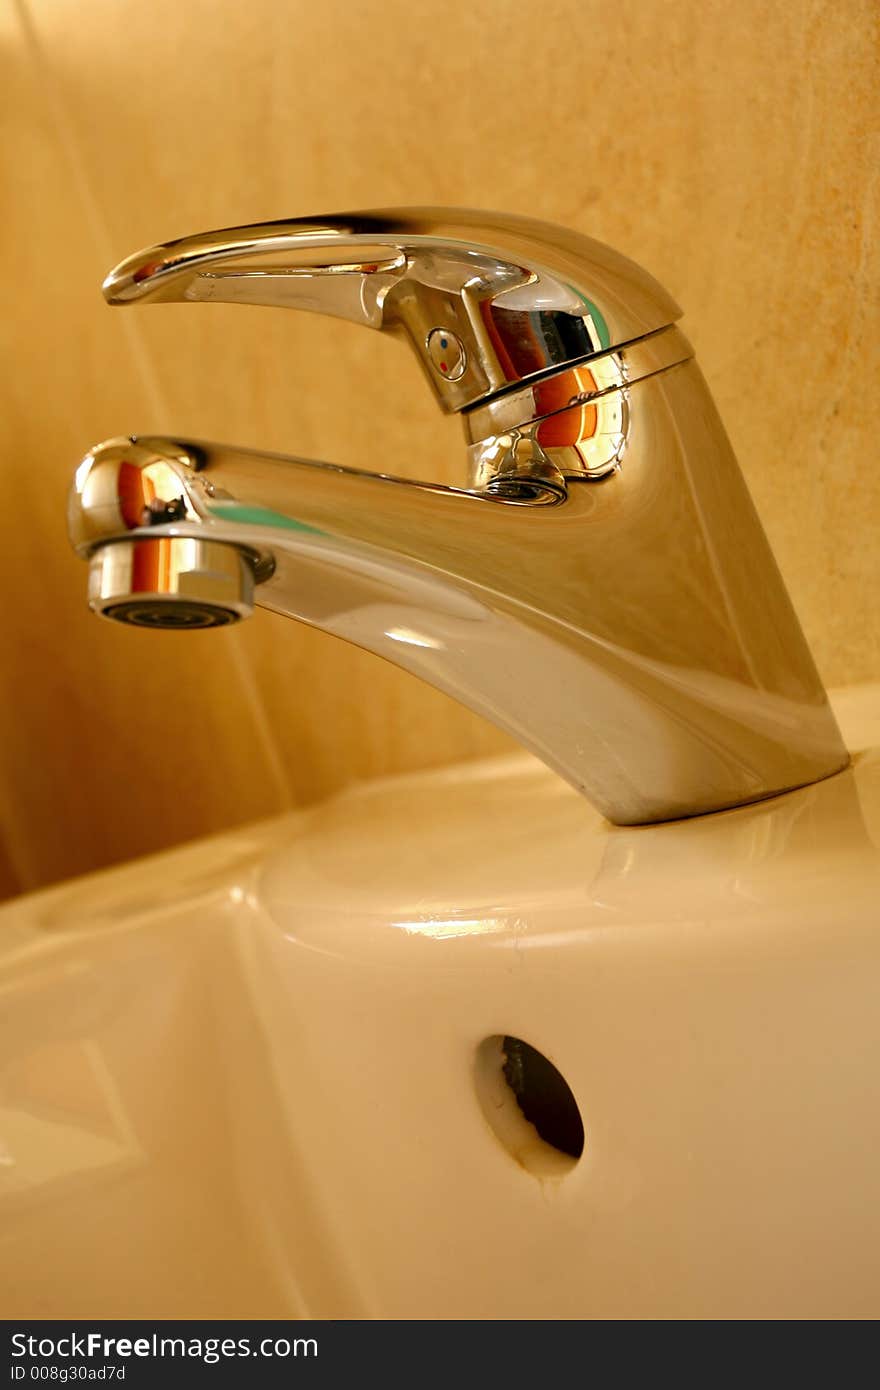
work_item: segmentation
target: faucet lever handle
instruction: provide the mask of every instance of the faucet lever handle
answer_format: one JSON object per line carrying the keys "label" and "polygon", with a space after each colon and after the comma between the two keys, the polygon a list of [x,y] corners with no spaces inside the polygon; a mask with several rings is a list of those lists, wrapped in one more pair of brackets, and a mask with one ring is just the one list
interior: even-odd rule
{"label": "faucet lever handle", "polygon": [[599,242],[535,220],[463,210],[397,209],[275,222],[205,233],[150,248],[123,261],[107,277],[103,289],[110,304],[167,301],[250,303],[302,309],[340,317],[369,327],[403,332],[410,340],[445,411],[464,410],[516,384],[606,352],[673,323],[681,312],[662,288],[638,266]]}

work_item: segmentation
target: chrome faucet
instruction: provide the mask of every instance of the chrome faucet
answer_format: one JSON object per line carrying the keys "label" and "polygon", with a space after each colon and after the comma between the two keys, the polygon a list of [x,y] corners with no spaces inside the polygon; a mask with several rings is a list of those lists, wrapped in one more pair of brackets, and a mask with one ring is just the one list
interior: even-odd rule
{"label": "chrome faucet", "polygon": [[404,209],[288,221],[203,234],[147,250],[120,264],[103,285],[111,305],[176,300],[276,305],[338,316],[409,339],[443,410],[463,413],[468,472],[461,487],[442,486],[206,442],[142,436],[109,440],[90,451],[77,470],[70,505],[70,538],[90,564],[89,604],[106,618],[150,627],[193,629],[234,622],[260,605],[337,634],[410,670],[507,730],[578,788],[614,823],[638,825],[729,808],[816,781],[844,768],[848,757],[798,622],[690,345],[675,324],[681,312],[660,286],[636,265],[597,242],[538,221],[471,211]]}

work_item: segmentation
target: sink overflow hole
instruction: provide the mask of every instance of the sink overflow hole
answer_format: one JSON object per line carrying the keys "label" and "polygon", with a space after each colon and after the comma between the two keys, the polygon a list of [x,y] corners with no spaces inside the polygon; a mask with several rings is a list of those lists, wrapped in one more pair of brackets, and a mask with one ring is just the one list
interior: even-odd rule
{"label": "sink overflow hole", "polygon": [[501,1142],[522,1166],[538,1176],[562,1176],[573,1168],[583,1153],[585,1139],[583,1121],[571,1088],[556,1066],[543,1054],[528,1043],[511,1035],[495,1035],[484,1040],[477,1051],[476,1066],[477,1094],[485,1117]]}

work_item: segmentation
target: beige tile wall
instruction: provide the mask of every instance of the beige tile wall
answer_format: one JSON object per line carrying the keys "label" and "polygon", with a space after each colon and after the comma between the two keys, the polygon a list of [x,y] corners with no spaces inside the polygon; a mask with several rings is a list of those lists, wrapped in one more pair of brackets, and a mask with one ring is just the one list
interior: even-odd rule
{"label": "beige tile wall", "polygon": [[0,0],[0,137],[3,278],[0,554],[3,590],[0,690],[0,891],[13,892],[309,800],[350,779],[504,749],[503,737],[452,703],[374,658],[264,613],[235,631],[189,635],[132,633],[91,620],[84,607],[85,569],[66,549],[63,502],[71,469],[90,442],[131,430],[182,432],[412,473],[409,451],[416,437],[436,479],[457,478],[459,423],[438,417],[406,352],[347,325],[257,309],[177,305],[122,313],[104,308],[97,285],[115,259],[157,239],[250,220],[397,203],[465,204],[533,213],[607,240],[650,268],[687,308],[686,325],[715,391],[825,678],[834,683],[880,675],[877,434],[877,10],[872,0],[541,0],[151,0]]}

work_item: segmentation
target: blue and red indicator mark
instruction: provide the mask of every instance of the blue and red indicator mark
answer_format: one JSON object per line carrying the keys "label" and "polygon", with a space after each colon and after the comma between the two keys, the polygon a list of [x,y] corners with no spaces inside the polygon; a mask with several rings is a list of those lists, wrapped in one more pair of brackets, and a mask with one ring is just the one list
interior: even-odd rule
{"label": "blue and red indicator mark", "polygon": [[436,326],[429,334],[426,341],[430,361],[433,369],[450,381],[458,380],[463,373],[465,362],[465,352],[463,346],[453,331]]}

